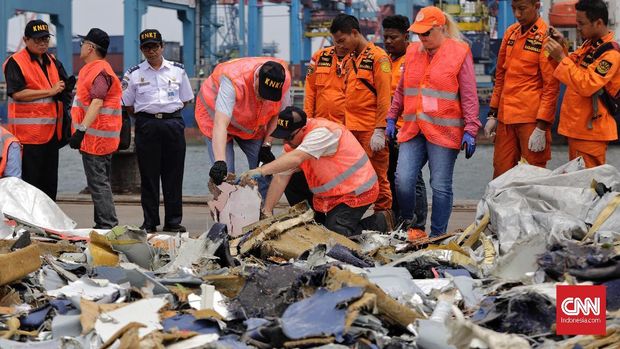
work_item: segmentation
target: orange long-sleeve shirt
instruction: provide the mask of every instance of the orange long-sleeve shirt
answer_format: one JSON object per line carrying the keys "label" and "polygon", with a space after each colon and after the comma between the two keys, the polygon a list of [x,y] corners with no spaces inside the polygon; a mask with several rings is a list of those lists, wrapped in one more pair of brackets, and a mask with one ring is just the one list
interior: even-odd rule
{"label": "orange long-sleeve shirt", "polygon": [[315,52],[310,63],[306,77],[305,88],[304,110],[309,118],[324,118],[344,125],[345,112],[344,75],[339,67],[341,63],[338,58],[333,47],[328,47]]}
{"label": "orange long-sleeve shirt", "polygon": [[496,79],[490,106],[499,109],[498,119],[505,124],[530,123],[542,120],[553,124],[559,92],[559,83],[553,76],[555,67],[551,59],[544,54],[543,49],[548,26],[540,17],[535,24],[525,33],[521,33],[521,26],[518,22],[507,29],[499,51],[496,72]]}
{"label": "orange long-sleeve shirt", "polygon": [[[392,76],[391,79],[391,97],[393,98],[404,70],[405,58],[405,53],[397,59],[391,61]],[[401,128],[404,123],[404,119],[400,117],[397,121],[397,128]]]}
{"label": "orange long-sleeve shirt", "polygon": [[[614,41],[614,33],[612,31],[596,42],[587,41],[578,49],[568,57],[564,58],[555,70],[554,75],[558,80],[565,84],[567,88],[562,102],[558,132],[567,137],[584,140],[603,141],[610,141],[618,139],[616,122],[599,100],[598,102],[598,115],[593,119],[594,112],[592,96],[598,91],[605,87],[614,95],[620,90],[620,52],[614,49],[607,51],[594,60],[592,55],[602,44]],[[588,122],[592,118],[592,129],[588,129]]]}
{"label": "orange long-sleeve shirt", "polygon": [[[386,117],[391,101],[391,62],[386,52],[382,49],[369,42],[363,51],[356,57],[347,58],[344,63],[345,69],[345,125],[349,130],[360,131],[369,131],[386,126]],[[376,94],[362,81],[367,81],[375,90]]]}

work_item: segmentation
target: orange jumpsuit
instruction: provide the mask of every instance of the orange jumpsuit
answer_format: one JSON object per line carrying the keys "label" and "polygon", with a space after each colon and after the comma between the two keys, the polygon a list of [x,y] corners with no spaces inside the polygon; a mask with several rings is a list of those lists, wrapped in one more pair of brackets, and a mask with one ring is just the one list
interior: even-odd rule
{"label": "orange jumpsuit", "polygon": [[535,24],[525,33],[521,33],[521,26],[518,22],[509,27],[506,32],[500,48],[496,71],[496,80],[491,101],[490,107],[498,109],[498,124],[496,133],[493,164],[494,168],[494,178],[514,167],[522,157],[531,165],[546,167],[546,163],[551,157],[551,133],[550,128],[546,134],[546,145],[544,150],[540,152],[531,152],[528,147],[529,138],[536,127],[537,120],[543,120],[553,125],[559,91],[559,82],[553,77],[554,67],[552,60],[544,54],[543,49],[548,26],[540,17]]}
{"label": "orange jumpsuit", "polygon": [[377,174],[379,182],[379,197],[375,203],[374,210],[379,211],[391,210],[392,200],[392,195],[387,175],[389,163],[389,151],[387,146],[380,151],[374,153],[370,147],[371,138],[375,128],[386,128],[386,117],[391,101],[391,65],[389,57],[384,50],[369,42],[365,48],[356,58],[352,56],[346,59],[344,63],[345,71],[345,125],[353,134],[367,153]]}
{"label": "orange jumpsuit", "polygon": [[569,156],[571,160],[579,156],[583,157],[588,168],[604,164],[607,146],[608,142],[618,139],[616,122],[601,102],[597,100],[598,113],[594,116],[593,95],[605,87],[614,96],[620,89],[620,52],[614,49],[607,51],[594,60],[593,54],[598,47],[605,43],[614,41],[614,33],[610,32],[596,42],[587,41],[583,43],[581,47],[560,62],[554,73],[556,78],[565,84],[567,88],[562,102],[558,132],[568,138],[569,150]]}
{"label": "orange jumpsuit", "polygon": [[309,118],[324,118],[344,125],[345,110],[344,109],[345,100],[344,89],[344,75],[341,70],[340,66],[341,62],[338,58],[333,47],[328,47],[323,49],[318,50],[313,56],[307,71],[305,86],[305,91],[304,110]]}

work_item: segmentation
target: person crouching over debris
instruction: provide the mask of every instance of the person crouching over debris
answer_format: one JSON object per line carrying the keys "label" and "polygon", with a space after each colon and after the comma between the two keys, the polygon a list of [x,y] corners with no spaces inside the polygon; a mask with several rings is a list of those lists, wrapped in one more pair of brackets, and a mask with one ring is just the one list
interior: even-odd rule
{"label": "person crouching over debris", "polygon": [[6,129],[0,126],[0,178],[9,177],[16,177],[21,178],[21,157],[22,147],[18,139]]}
{"label": "person crouching over debris", "polygon": [[377,176],[365,151],[350,131],[340,124],[322,118],[308,119],[302,109],[295,107],[288,107],[279,114],[275,131],[270,135],[274,138],[284,139],[284,155],[270,163],[244,173],[241,177],[257,179],[264,176],[275,174],[270,185],[262,210],[265,215],[272,215],[273,209],[283,193],[290,180],[292,174],[299,169],[303,172],[308,183],[314,210],[326,214],[325,225],[328,229],[346,236],[356,235],[359,231],[358,226],[363,215],[369,207],[377,198],[379,191]]}

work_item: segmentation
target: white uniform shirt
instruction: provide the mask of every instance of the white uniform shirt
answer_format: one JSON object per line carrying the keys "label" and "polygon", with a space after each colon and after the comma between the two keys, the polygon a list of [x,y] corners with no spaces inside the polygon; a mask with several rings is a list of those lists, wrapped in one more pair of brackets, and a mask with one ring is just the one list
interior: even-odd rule
{"label": "white uniform shirt", "polygon": [[131,68],[124,75],[122,83],[123,93],[123,106],[134,106],[134,112],[144,112],[152,114],[161,113],[171,113],[183,108],[184,102],[188,102],[192,100],[194,96],[188,77],[184,69],[182,64],[163,59],[163,63],[159,70],[155,70],[146,60],[138,65]]}

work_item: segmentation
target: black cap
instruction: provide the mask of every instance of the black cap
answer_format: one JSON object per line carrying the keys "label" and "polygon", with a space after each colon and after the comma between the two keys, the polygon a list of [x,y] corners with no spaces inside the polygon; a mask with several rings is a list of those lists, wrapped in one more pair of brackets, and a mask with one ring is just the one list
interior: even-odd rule
{"label": "black cap", "polygon": [[49,27],[47,23],[42,20],[30,20],[26,25],[24,33],[24,36],[30,38],[38,38],[53,35],[49,31]]}
{"label": "black cap", "polygon": [[161,34],[158,30],[154,29],[146,29],[140,33],[140,46],[150,43],[156,43],[161,44],[162,42],[162,38]]}
{"label": "black cap", "polygon": [[107,52],[109,46],[110,40],[108,34],[104,31],[98,28],[92,28],[85,36],[77,35],[85,41],[89,41],[105,50]]}
{"label": "black cap", "polygon": [[293,106],[287,107],[279,113],[277,122],[277,126],[271,135],[272,137],[282,139],[290,139],[293,132],[304,127],[306,125],[307,117],[306,113],[300,108]]}
{"label": "black cap", "polygon": [[282,97],[282,91],[286,76],[284,68],[282,65],[274,61],[266,61],[261,67],[259,71],[259,79],[258,92],[261,97],[267,100],[274,101],[280,101]]}

